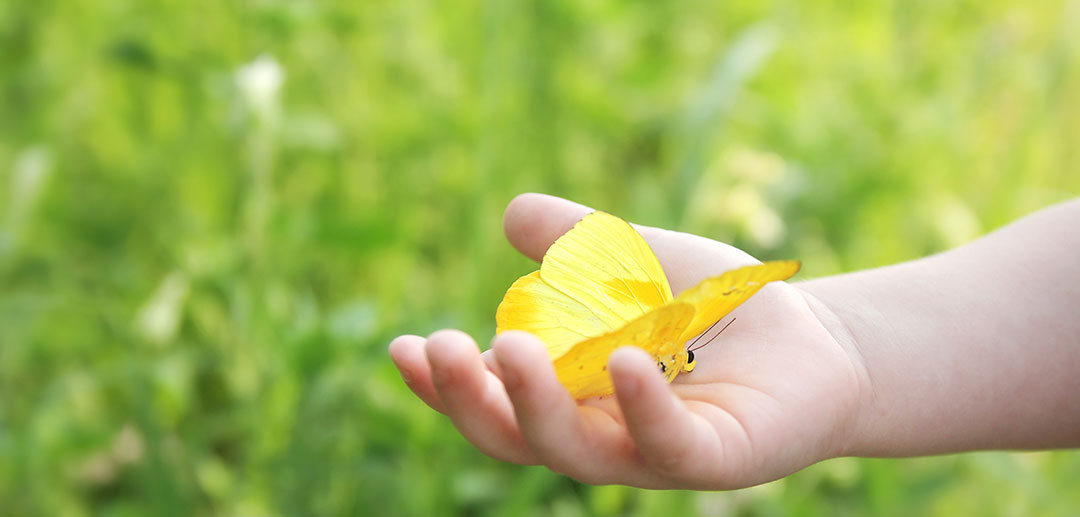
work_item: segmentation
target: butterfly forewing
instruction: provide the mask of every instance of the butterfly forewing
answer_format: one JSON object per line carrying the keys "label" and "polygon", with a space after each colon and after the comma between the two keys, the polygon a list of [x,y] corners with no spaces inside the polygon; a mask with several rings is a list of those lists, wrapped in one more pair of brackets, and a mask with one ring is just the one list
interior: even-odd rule
{"label": "butterfly forewing", "polygon": [[721,275],[709,278],[680,294],[674,301],[692,305],[695,309],[694,318],[684,332],[682,338],[683,342],[703,332],[711,325],[729,313],[756,293],[768,282],[788,279],[795,274],[801,265],[798,261],[773,261],[729,271]]}
{"label": "butterfly forewing", "polygon": [[584,304],[599,319],[614,329],[652,309],[662,306],[672,300],[671,290],[663,270],[648,244],[630,224],[608,213],[597,211],[588,215],[552,245],[545,255],[540,271],[541,278],[551,286]]}

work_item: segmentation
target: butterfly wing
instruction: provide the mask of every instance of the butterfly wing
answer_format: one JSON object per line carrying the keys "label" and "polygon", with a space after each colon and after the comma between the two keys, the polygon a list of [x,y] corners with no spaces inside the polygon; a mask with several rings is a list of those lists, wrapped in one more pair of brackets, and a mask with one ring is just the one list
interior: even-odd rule
{"label": "butterfly wing", "polygon": [[671,301],[672,297],[670,287],[659,262],[645,241],[630,224],[608,213],[597,211],[586,216],[552,245],[544,256],[540,270],[521,278],[510,287],[497,311],[497,333],[509,330],[526,330],[536,335],[547,344],[552,358],[558,358],[577,342],[617,330],[636,318]]}
{"label": "butterfly wing", "polygon": [[798,260],[767,262],[763,264],[744,267],[704,280],[696,286],[683,292],[675,299],[676,303],[685,303],[693,306],[695,310],[694,317],[683,333],[683,342],[702,333],[711,325],[729,313],[756,293],[768,282],[788,279],[801,268]]}
{"label": "butterfly wing", "polygon": [[558,379],[570,392],[575,399],[611,394],[614,388],[606,365],[610,354],[618,347],[628,345],[638,346],[654,357],[673,353],[683,347],[684,341],[680,339],[684,329],[694,317],[694,309],[690,304],[674,303],[651,311],[615,331],[591,338],[574,345],[564,354],[553,361]]}
{"label": "butterfly wing", "polygon": [[577,301],[554,288],[542,280],[538,270],[519,279],[509,288],[497,310],[496,318],[498,334],[507,330],[522,330],[532,333],[545,343],[552,358],[560,356],[575,343],[613,330],[609,325],[592,315],[587,308]]}
{"label": "butterfly wing", "polygon": [[648,311],[671,301],[672,295],[666,276],[657,258],[646,242],[628,222],[605,212],[597,211],[588,215],[552,245],[545,255],[540,271],[544,281],[595,310],[599,318],[623,324]]}

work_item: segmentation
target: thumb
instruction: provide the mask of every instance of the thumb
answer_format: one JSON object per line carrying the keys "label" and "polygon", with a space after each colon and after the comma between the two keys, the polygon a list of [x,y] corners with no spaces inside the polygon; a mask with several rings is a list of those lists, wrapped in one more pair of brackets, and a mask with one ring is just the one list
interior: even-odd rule
{"label": "thumb", "polygon": [[[703,279],[740,266],[759,263],[756,259],[732,246],[702,237],[635,224],[634,228],[646,239],[665,270],[672,288],[676,293],[695,284]],[[539,263],[548,249],[558,238],[568,231],[582,218],[595,209],[574,202],[553,196],[535,193],[525,193],[517,196],[509,204],[504,215],[504,231],[510,243],[520,252]]]}
{"label": "thumb", "polygon": [[504,214],[504,231],[510,243],[521,253],[539,262],[547,250],[556,239],[568,231],[583,217],[593,211],[592,208],[557,197],[534,193],[526,193],[517,196],[509,204]]}

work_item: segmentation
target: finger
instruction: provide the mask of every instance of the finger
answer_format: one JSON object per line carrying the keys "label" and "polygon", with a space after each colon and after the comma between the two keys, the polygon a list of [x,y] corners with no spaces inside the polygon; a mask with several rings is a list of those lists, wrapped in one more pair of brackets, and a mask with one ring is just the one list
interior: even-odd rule
{"label": "finger", "polygon": [[469,336],[459,331],[443,330],[432,334],[427,340],[426,351],[431,370],[432,383],[446,414],[465,438],[487,455],[505,461],[526,464],[535,464],[536,460],[517,428],[512,407],[500,381],[485,367],[475,343]]}
{"label": "finger", "polygon": [[504,215],[504,231],[510,243],[523,254],[539,262],[550,245],[560,236],[572,228],[574,224],[594,209],[557,197],[534,193],[527,193],[516,196],[508,205]]}
{"label": "finger", "polygon": [[494,355],[494,349],[489,349],[479,354],[488,369],[491,372],[501,379],[502,375],[501,369]]}
{"label": "finger", "polygon": [[762,263],[751,255],[733,246],[704,237],[686,233],[656,229],[646,232],[635,226],[641,231],[665,271],[674,295],[696,285],[703,279],[714,276],[739,267]]}
{"label": "finger", "polygon": [[[694,285],[702,279],[741,266],[759,263],[756,259],[732,246],[699,236],[635,224],[634,228],[645,238],[659,260],[675,293]],[[517,196],[510,202],[504,215],[504,230],[510,243],[523,254],[537,261],[541,260],[544,254],[554,241],[569,230],[583,217],[594,210],[589,207],[560,198],[543,194],[528,193]]]}
{"label": "finger", "polygon": [[588,483],[601,484],[621,480],[625,470],[633,466],[628,461],[632,445],[622,428],[606,412],[594,407],[579,407],[567,391],[558,381],[546,350],[541,342],[531,335],[523,332],[506,332],[497,337],[494,344],[495,355],[503,373],[503,379],[507,392],[512,400],[520,431],[538,459],[551,469]]}
{"label": "finger", "polygon": [[407,386],[423,401],[433,409],[440,412],[444,412],[443,406],[432,383],[431,373],[424,348],[426,340],[420,336],[410,335],[403,335],[394,339],[389,346],[389,354]]}
{"label": "finger", "polygon": [[[552,243],[559,237],[568,231],[586,215],[596,210],[590,207],[557,197],[538,193],[526,193],[517,196],[509,203],[504,215],[504,231],[512,245],[523,254],[539,262]],[[635,229],[648,240],[663,233],[671,233],[664,230],[648,226],[634,224]]]}
{"label": "finger", "polygon": [[674,395],[655,367],[655,360],[643,351],[634,347],[624,347],[615,351],[608,361],[618,401],[628,429],[645,464],[664,477],[684,486],[715,480],[716,467],[722,463],[721,447],[714,430],[707,421],[690,412],[684,403]]}

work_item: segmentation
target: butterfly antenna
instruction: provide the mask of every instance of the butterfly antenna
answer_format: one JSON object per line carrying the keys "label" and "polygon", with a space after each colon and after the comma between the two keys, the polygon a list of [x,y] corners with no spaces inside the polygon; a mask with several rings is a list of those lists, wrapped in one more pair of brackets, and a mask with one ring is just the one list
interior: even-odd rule
{"label": "butterfly antenna", "polygon": [[[730,321],[723,327],[711,338],[707,341],[698,347],[689,349],[688,351],[692,352],[700,349],[708,345],[734,322],[738,318],[732,318],[732,320]],[[691,342],[691,347],[693,344]],[[713,325],[715,326],[715,322]]]}
{"label": "butterfly antenna", "polygon": [[720,320],[718,320],[711,325],[703,332],[696,337],[687,347],[688,350],[693,348],[695,344],[718,324]]}

